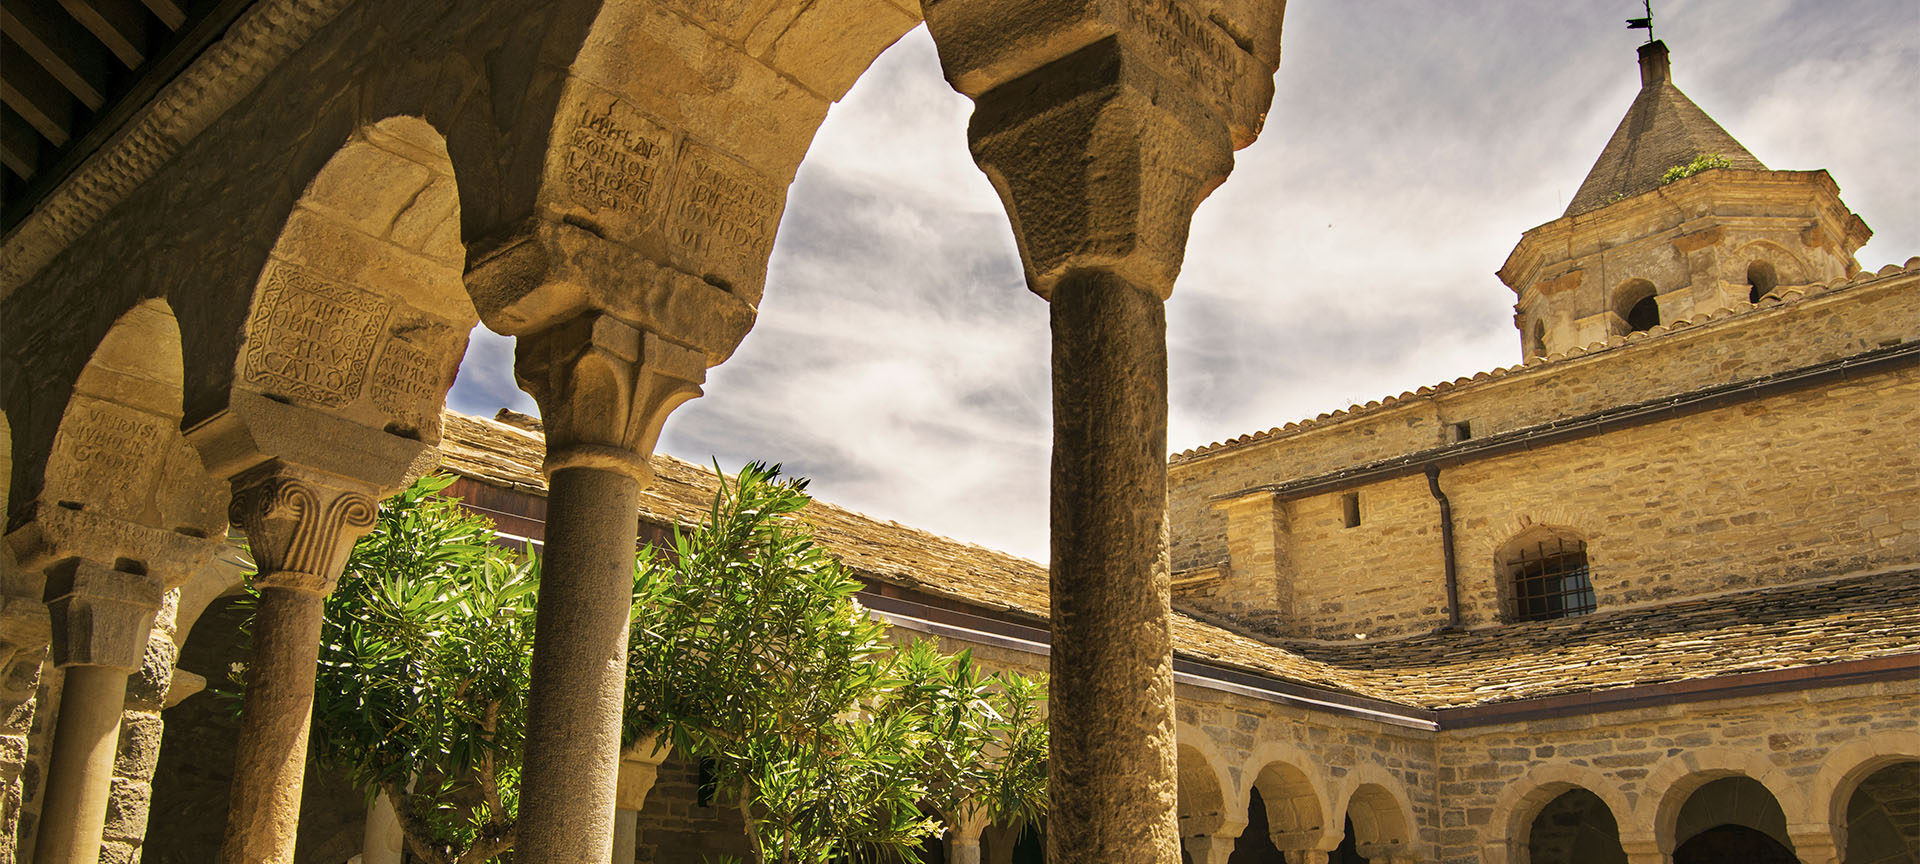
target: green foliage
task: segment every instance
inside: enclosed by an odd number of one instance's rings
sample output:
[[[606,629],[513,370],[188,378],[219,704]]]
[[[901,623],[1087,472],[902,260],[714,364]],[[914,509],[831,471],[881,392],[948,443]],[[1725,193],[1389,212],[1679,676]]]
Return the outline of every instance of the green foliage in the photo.
[[[525,719],[537,570],[526,558],[492,544],[493,524],[439,494],[454,478],[424,478],[382,504],[375,528],[354,547],[339,585],[327,600],[316,679],[315,748],[366,790],[387,790],[395,802],[415,857],[431,861],[478,861],[511,847]]]
[[[1697,156],[1690,162],[1683,165],[1674,165],[1664,172],[1660,180],[1661,185],[1666,185],[1710,169],[1733,167],[1729,159],[1720,154],[1702,154]]]
[[[649,549],[641,555],[630,649],[627,738],[660,733],[685,755],[714,760],[721,798],[745,802],[754,842],[762,860],[822,864],[852,855],[916,862],[916,845],[941,828],[922,808],[952,815],[984,807],[990,818],[1035,818],[1044,806],[1045,729],[1038,710],[1045,685],[1016,674],[981,676],[968,654],[946,655],[929,643],[915,642],[895,650],[884,625],[870,617],[854,598],[862,586],[792,517],[808,504],[804,481],[779,481],[778,469],[754,464],[721,488],[703,526],[676,534],[672,550]]]

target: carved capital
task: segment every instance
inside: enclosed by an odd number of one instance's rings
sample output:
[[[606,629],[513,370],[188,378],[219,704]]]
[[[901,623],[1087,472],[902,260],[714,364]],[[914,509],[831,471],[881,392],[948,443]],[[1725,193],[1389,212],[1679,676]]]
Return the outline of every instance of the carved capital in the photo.
[[[56,666],[99,665],[131,672],[141,666],[154,620],[167,590],[160,576],[144,572],[131,572],[76,558],[61,562],[47,569],[46,597],[51,627],[51,653]]]
[[[233,525],[245,533],[258,570],[257,585],[323,595],[330,592],[341,573],[352,545],[376,523],[377,503],[370,490],[332,478],[301,472],[280,463],[270,463],[235,479],[230,516]]]
[[[650,455],[666,419],[679,405],[700,395],[706,367],[702,352],[676,344],[603,313],[589,311],[558,326],[520,337],[516,357],[516,378],[539,402],[547,435],[546,472],[586,466],[629,474],[644,485],[652,481]]]
[[[1049,298],[1057,282],[1071,270],[1099,268],[1166,299],[1181,266],[1192,212],[1231,171],[1233,143],[1226,125],[1117,38],[1098,41],[979,96],[968,135],[975,160],[993,183],[1009,213],[1032,291]]]

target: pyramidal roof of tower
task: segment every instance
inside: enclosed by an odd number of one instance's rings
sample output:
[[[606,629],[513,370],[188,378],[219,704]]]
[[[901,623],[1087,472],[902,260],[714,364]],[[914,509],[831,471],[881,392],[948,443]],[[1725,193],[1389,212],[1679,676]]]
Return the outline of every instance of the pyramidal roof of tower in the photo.
[[[1735,169],[1768,170],[1750,152],[1672,83],[1666,45],[1657,41],[1640,46],[1641,89],[1563,215],[1572,216],[1596,210],[1616,200],[1650,191],[1661,185],[1661,177],[1670,167],[1687,164],[1703,154],[1724,156]]]

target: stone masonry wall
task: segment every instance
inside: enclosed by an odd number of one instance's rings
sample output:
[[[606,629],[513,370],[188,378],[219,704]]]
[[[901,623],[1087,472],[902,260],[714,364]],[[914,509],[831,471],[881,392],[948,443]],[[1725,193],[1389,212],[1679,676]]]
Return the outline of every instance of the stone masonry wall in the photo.
[[[1626,846],[1674,842],[1674,817],[1689,793],[1716,778],[1740,775],[1762,782],[1780,803],[1795,844],[1810,847],[1820,839],[1803,829],[1827,824],[1836,798],[1843,813],[1852,787],[1835,784],[1872,756],[1920,742],[1920,683],[1866,685],[1525,722],[1443,732],[1437,741],[1439,818],[1434,859],[1445,864],[1504,864],[1509,861],[1509,840],[1522,843],[1534,815],[1553,797],[1577,785],[1597,794],[1612,810]]]
[[[1283,483],[1437,448],[1452,441],[1451,425],[1466,421],[1475,439],[1640,401],[1759,377],[1920,338],[1920,272],[1920,268],[1857,282],[1787,303],[1765,304],[1730,318],[1633,339],[1605,350],[1504,371],[1430,389],[1371,408],[1308,422],[1294,429],[1256,434],[1250,443],[1176,456],[1169,467],[1173,565],[1176,571],[1219,564],[1226,557],[1226,516],[1214,508],[1214,498],[1258,485]]]
[[[1462,619],[1466,626],[1495,625],[1508,615],[1502,546],[1535,526],[1584,539],[1598,606],[1606,608],[1902,565],[1920,557],[1920,369],[1909,368],[1822,390],[1812,389],[1467,464],[1441,472],[1441,486],[1452,502]],[[1445,624],[1439,509],[1421,476],[1357,486],[1362,523],[1344,528],[1340,491],[1286,502],[1287,550],[1278,580],[1289,587],[1295,614],[1291,621],[1265,622],[1279,630],[1313,638],[1344,639],[1427,633]],[[1253,576],[1235,562],[1228,582]],[[1195,604],[1221,604],[1233,595],[1224,592]],[[1249,611],[1213,606],[1216,611],[1255,617]]]
[[[1599,604],[1608,607],[1858,571],[1920,560],[1920,447],[1920,374],[1909,368],[1822,389],[1802,390],[1444,469],[1440,481],[1453,506],[1463,622],[1470,626],[1497,623],[1505,615],[1499,548],[1534,524],[1585,539]],[[1339,424],[1175,464],[1172,469],[1178,569],[1227,564],[1224,583],[1186,601],[1201,609],[1256,619],[1273,582],[1291,613],[1275,629],[1313,638],[1383,637],[1433,631],[1446,622],[1438,506],[1422,476],[1402,477],[1276,503],[1280,546],[1272,561],[1233,561],[1231,531],[1266,530],[1265,523],[1233,523],[1207,500],[1215,495],[1424,449],[1413,440],[1465,418],[1475,437],[1550,420],[1540,403],[1557,403],[1560,417],[1612,404],[1778,370],[1780,335],[1769,328],[1794,323],[1762,311],[1753,325],[1670,346],[1648,341],[1560,368],[1533,369],[1438,397],[1416,399]],[[1859,297],[1860,304],[1800,308],[1798,327],[1822,333],[1869,326],[1876,315],[1901,315],[1899,326],[1920,331],[1920,277],[1896,291]],[[1831,359],[1884,341],[1877,330],[1845,344],[1815,345],[1791,366]],[[1357,492],[1361,524],[1346,528],[1341,498]]]

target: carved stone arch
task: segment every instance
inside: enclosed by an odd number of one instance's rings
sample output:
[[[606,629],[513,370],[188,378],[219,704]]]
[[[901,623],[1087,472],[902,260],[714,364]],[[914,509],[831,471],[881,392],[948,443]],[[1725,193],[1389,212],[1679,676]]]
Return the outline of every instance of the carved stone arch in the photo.
[[[1836,748],[1829,754],[1816,775],[1809,780],[1805,801],[1810,810],[1804,814],[1788,813],[1789,824],[1795,824],[1797,816],[1811,821],[1821,819],[1832,833],[1838,854],[1844,856],[1846,845],[1847,810],[1851,797],[1862,781],[1876,771],[1899,762],[1920,761],[1920,733],[1909,731],[1882,731],[1868,734]]]
[[[1507,784],[1494,803],[1491,824],[1501,830],[1490,838],[1482,856],[1490,864],[1528,864],[1530,857],[1528,845],[1533,822],[1547,805],[1568,792],[1578,789],[1591,793],[1602,801],[1618,827],[1634,825],[1632,806],[1613,780],[1595,769],[1563,762],[1534,765],[1524,774]]]
[[[509,197],[494,225],[469,225],[476,242],[469,277],[482,314],[492,329],[514,335],[542,331],[592,308],[650,333],[663,334],[705,355],[708,366],[724,361],[750,326],[764,288],[766,265],[792,179],[832,101],[838,99],[877,55],[920,21],[918,4],[904,0],[677,0],[670,2],[615,1],[602,4],[575,56],[566,59],[538,162],[517,158],[502,189]],[[611,264],[623,278],[609,281],[601,271]]]
[[[188,578],[210,550],[209,541],[224,534],[226,501],[225,487],[208,476],[196,452],[188,446],[179,428],[183,411],[183,369],[180,331],[172,309],[164,300],[151,297],[123,312],[95,347],[74,382],[58,424],[35,499],[16,507],[16,529],[8,538],[21,564],[33,569],[57,559],[79,557],[139,574],[153,572],[171,588]]]
[[[1298,746],[1288,742],[1266,741],[1257,746],[1243,765],[1241,776],[1244,785],[1237,793],[1237,810],[1244,813],[1251,804],[1251,790],[1258,789],[1266,806],[1270,834],[1274,846],[1283,851],[1332,849],[1340,842],[1343,826],[1334,820],[1327,782],[1328,773],[1321,761]]]
[[[1357,848],[1362,857],[1372,860],[1409,855],[1414,839],[1412,808],[1404,784],[1383,767],[1375,763],[1362,763],[1343,777],[1335,792],[1336,811],[1330,824],[1342,826],[1348,820],[1352,820]]]
[[[1689,751],[1662,761],[1646,779],[1635,823],[1650,826],[1661,850],[1670,854],[1677,844],[1676,829],[1681,811],[1692,794],[1714,781],[1732,777],[1743,777],[1757,782],[1770,793],[1785,815],[1789,827],[1808,822],[1807,815],[1813,811],[1808,807],[1804,785],[1758,752],[1728,747],[1717,747]]]
[[[440,439],[440,412],[476,317],[462,279],[465,255],[461,237],[457,184],[441,133],[421,118],[400,116],[358,127],[304,188],[257,278],[241,343],[233,355],[226,411],[192,430],[211,471],[228,478],[269,457],[297,458],[307,465],[354,478],[368,472],[371,465],[400,462],[409,467],[369,481],[388,487],[426,466],[411,464]],[[349,435],[347,429],[377,430],[382,436]]]

